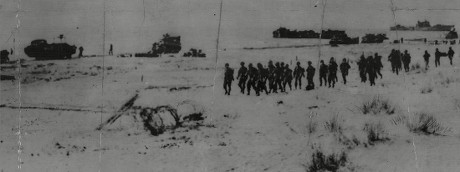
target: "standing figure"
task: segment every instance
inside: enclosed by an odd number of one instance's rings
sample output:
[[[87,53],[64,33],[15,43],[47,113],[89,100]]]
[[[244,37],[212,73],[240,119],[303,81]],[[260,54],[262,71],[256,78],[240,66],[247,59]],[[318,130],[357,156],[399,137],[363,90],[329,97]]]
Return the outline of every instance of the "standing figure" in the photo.
[[[411,69],[410,68],[411,57],[407,50],[405,50],[403,56],[402,55],[403,59],[403,60],[405,72],[407,72]]]
[[[389,59],[392,65],[392,69],[393,73],[397,73],[395,74],[399,75],[400,65],[401,67],[401,61],[400,56],[401,58],[399,51],[395,50],[393,52],[393,49],[391,55],[390,53]]]
[[[260,92],[265,91],[265,92],[268,96],[269,92],[266,85],[266,81],[268,78],[269,72],[268,74],[268,69],[266,69],[261,65],[263,64],[259,63],[257,65],[259,73],[259,76],[257,85],[258,89]]]
[[[113,55],[113,46],[114,45],[110,44],[109,53],[109,55]]]
[[[439,64],[440,66],[440,57],[444,54],[440,52],[438,48],[436,48],[435,55],[435,66],[436,68]]]
[[[230,95],[231,89],[231,84],[234,79],[233,74],[234,74],[234,70],[231,68],[230,68],[228,63],[226,63],[225,66],[224,87],[223,85],[225,92],[226,95]]]
[[[327,86],[327,80],[328,66],[324,64],[324,62],[322,59],[320,62],[320,67],[319,71],[320,77],[320,86],[322,86],[323,85],[323,81],[324,79],[324,86]]]
[[[361,79],[361,82],[365,82],[367,81],[366,74],[366,69],[367,63],[363,52],[362,56],[361,56],[359,61],[357,62],[359,71],[359,75]]]
[[[283,84],[284,78],[284,62],[280,62],[282,63],[276,63],[277,66],[275,67],[277,68],[276,73],[276,79],[277,77],[276,82],[277,88],[282,92],[284,92]]]
[[[374,60],[372,56],[370,56],[367,58],[367,62],[366,71],[369,77],[370,84],[371,86],[375,85],[375,80],[376,76],[375,71],[375,64]]]
[[[258,71],[257,69],[253,67],[252,63],[251,62],[248,66],[248,76],[247,91],[247,95],[250,95],[250,91],[252,87],[255,91],[257,96],[259,96],[259,91],[256,85],[258,81],[259,76]]]
[[[285,64],[284,77],[284,82],[283,84],[284,92],[286,91],[285,88],[286,90],[286,86],[287,84],[292,92],[292,78],[293,80],[292,70],[290,69],[288,64]]]
[[[376,70],[376,74],[380,76],[382,80],[383,76],[381,73],[381,69],[383,68],[383,65],[381,61],[382,56],[379,56],[378,53],[375,53],[374,59],[375,63]]]
[[[274,76],[273,87],[274,91],[272,92],[277,93],[279,88],[281,91],[281,88],[279,86],[280,76],[281,78],[280,70],[280,66],[279,62],[276,62],[275,64],[273,76]]]
[[[396,65],[394,61],[395,51],[396,50],[392,49],[391,52],[388,57],[388,61],[390,62],[393,74],[394,73],[396,73]]]
[[[239,79],[238,85],[240,89],[242,94],[244,94],[245,86],[246,86],[246,82],[248,77],[247,72],[248,74],[248,70],[244,65],[246,64],[243,62],[240,63],[241,66],[239,70],[238,71],[237,78],[235,79]]]
[[[276,92],[276,85],[274,84],[275,82],[275,66],[274,66],[272,61],[270,60],[268,63],[268,81],[269,89],[269,93],[274,92]]]
[[[329,74],[328,79],[329,87],[331,87],[331,85],[334,89],[335,85],[337,76],[337,72],[338,66],[333,57],[331,57],[330,62],[328,68]]]
[[[300,90],[302,87],[302,77],[305,77],[305,70],[304,68],[300,66],[300,62],[297,62],[297,66],[295,67],[294,71],[295,85],[294,83],[296,90],[298,85]]]
[[[81,45],[79,48],[79,54],[78,56],[80,59],[83,55],[83,51],[84,49]]]
[[[349,69],[351,68],[348,62],[344,57],[343,60],[341,64],[340,65],[340,71],[341,71],[344,84],[346,85],[347,81],[346,78],[348,74]]]
[[[312,62],[310,61],[308,61],[308,66],[306,70],[307,74],[307,80],[308,84],[307,85],[306,90],[310,90],[314,89],[315,85],[313,79],[315,73],[315,69],[312,65]]]
[[[398,71],[401,71],[402,69],[402,61],[403,53],[400,52],[400,50],[396,50],[397,54],[396,52],[397,55],[396,56],[397,62],[396,60],[397,66]]]
[[[449,47],[448,53],[447,54],[450,61],[450,64],[453,65],[452,60],[455,53],[452,49],[452,47]]]
[[[428,69],[429,65],[429,59],[431,55],[429,54],[427,50],[426,50],[423,56],[425,63],[425,69]]]

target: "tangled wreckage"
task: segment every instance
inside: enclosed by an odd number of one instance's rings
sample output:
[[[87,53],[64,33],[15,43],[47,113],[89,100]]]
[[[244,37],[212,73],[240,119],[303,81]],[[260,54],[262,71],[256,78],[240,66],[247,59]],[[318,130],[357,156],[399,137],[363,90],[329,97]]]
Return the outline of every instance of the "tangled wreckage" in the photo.
[[[33,40],[29,46],[25,47],[24,51],[27,56],[36,58],[36,60],[41,60],[62,59],[70,59],[72,55],[76,53],[76,51],[77,47],[74,45],[70,45],[66,43],[54,43],[48,44],[46,40],[40,39],[36,39],[38,40]]]
[[[142,127],[144,131],[149,131],[152,136],[157,136],[168,130],[172,130],[181,127],[195,127],[202,126],[202,123],[206,116],[204,116],[205,108],[198,103],[191,100],[186,100],[178,102],[176,105],[160,105],[153,107],[135,106],[135,101],[141,96],[138,92],[120,107],[118,111],[105,121],[98,126],[95,130],[109,129],[112,127],[120,127],[120,123],[114,124],[116,120],[122,122],[122,129],[124,124],[126,128],[138,128]]]

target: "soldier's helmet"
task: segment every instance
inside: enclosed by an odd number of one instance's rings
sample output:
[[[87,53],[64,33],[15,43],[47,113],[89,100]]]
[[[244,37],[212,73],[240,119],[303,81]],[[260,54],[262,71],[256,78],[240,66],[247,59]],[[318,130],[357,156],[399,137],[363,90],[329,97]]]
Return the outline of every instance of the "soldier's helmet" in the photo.
[[[249,62],[248,67],[252,67],[253,66],[251,62],[250,64]]]
[[[273,61],[271,60],[269,60],[268,64],[273,64]]]
[[[333,56],[332,58],[331,56],[330,61],[331,62],[335,61]]]
[[[324,63],[324,60],[320,60],[320,63]]]
[[[246,64],[243,62],[240,63],[242,67],[243,66]]]
[[[286,66],[284,67],[289,68],[289,65],[287,64],[284,65]]]
[[[297,65],[300,65],[300,62],[297,62]]]
[[[225,67],[229,67],[229,64],[227,63],[226,62]]]
[[[343,58],[343,62],[346,62],[346,58]]]
[[[262,68],[263,67],[261,63],[257,63],[257,67],[260,68]]]
[[[313,63],[310,61],[308,61],[308,64],[311,65]]]
[[[276,62],[275,65],[278,66],[281,64],[278,62]]]

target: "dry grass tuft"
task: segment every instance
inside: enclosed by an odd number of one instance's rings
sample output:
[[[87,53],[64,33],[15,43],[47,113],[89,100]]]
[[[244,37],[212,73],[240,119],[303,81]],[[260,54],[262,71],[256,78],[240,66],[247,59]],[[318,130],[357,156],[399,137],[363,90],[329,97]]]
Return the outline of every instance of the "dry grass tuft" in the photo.
[[[363,130],[367,133],[368,143],[371,145],[373,145],[379,142],[385,142],[390,140],[384,126],[381,122],[376,123],[374,122],[369,122],[365,124]]]
[[[370,113],[375,114],[379,114],[382,112],[383,112],[390,115],[395,113],[395,109],[397,109],[392,105],[391,105],[388,99],[382,99],[378,96],[376,96],[370,101],[364,103],[360,106],[358,106],[358,109],[364,114],[368,114]]]
[[[393,119],[392,118],[392,123],[396,125],[398,125],[402,124],[406,125],[410,132],[419,134],[430,135],[441,135],[443,136],[452,131],[451,127],[446,127],[436,120],[436,119],[433,115],[422,112],[423,113],[416,113],[411,119],[407,119],[409,118],[405,116],[398,116]]]
[[[325,122],[324,126],[326,130],[332,133],[336,133],[341,134],[343,131],[343,121],[339,119],[338,115],[334,115],[332,118]]]
[[[341,168],[346,166],[348,160],[347,156],[345,152],[343,152],[336,154],[325,155],[322,151],[318,150],[316,150],[312,155],[312,157],[311,162],[307,165],[305,165],[306,171],[309,172],[321,172],[330,171],[335,172],[339,170]]]

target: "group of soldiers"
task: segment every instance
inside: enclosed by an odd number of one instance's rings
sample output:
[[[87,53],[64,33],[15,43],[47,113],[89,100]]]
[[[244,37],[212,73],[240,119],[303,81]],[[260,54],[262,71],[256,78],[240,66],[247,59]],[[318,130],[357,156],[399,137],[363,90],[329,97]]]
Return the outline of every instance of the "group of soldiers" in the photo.
[[[384,76],[380,73],[383,67],[383,65],[381,61],[382,56],[381,56],[377,53],[374,54],[374,56],[369,56],[365,59],[364,52],[360,57],[359,61],[357,63],[358,65],[359,75],[361,79],[362,80],[360,81],[365,83],[368,79],[369,81],[371,86],[375,86],[375,79],[377,79],[379,75],[381,79]]]
[[[312,65],[311,61],[306,62],[308,65],[306,69],[302,67],[300,62],[297,62],[293,70],[289,68],[289,65],[282,62],[273,63],[270,59],[266,68],[261,63],[257,63],[255,68],[251,62],[246,68],[244,61],[240,63],[240,67],[237,74],[238,85],[242,94],[246,92],[247,96],[251,94],[251,89],[255,90],[255,95],[259,96],[264,91],[267,95],[271,93],[286,92],[287,86],[292,91],[292,80],[294,80],[294,89],[302,89],[302,78],[306,77],[307,83],[306,90],[311,90],[315,88],[315,85],[313,79],[316,70]],[[338,81],[337,74],[338,66],[333,57],[330,58],[329,65],[324,64],[324,60],[321,60],[320,71],[320,86],[323,86],[323,80],[324,82],[324,86],[334,87],[336,82]],[[230,68],[228,62],[225,65],[224,89],[226,95],[230,95],[232,81],[234,81],[234,70]],[[346,84],[346,78],[350,67],[349,63],[345,58],[339,68],[341,69],[344,84]]]
[[[326,65],[322,59],[320,62],[319,76],[320,78],[320,86],[323,86],[323,80],[324,82],[324,86],[335,87],[335,83],[338,82],[337,71],[339,67],[335,61],[334,57],[331,57],[329,61],[329,65]],[[346,77],[348,76],[348,72],[351,67],[350,66],[348,61],[344,58],[341,63],[340,66],[340,70],[342,74],[342,78],[345,85],[347,82]]]
[[[405,72],[408,72],[410,69],[411,55],[405,49],[404,53],[400,53],[400,51],[398,50],[394,50],[394,48],[388,57],[388,61],[392,62],[391,63],[393,73],[399,74],[399,71],[402,70],[401,63],[404,65]],[[449,58],[451,66],[452,65],[454,65],[452,61],[455,53],[452,48],[453,47],[449,47],[447,53],[442,52],[441,53],[437,47],[434,54],[435,58],[435,67],[441,66],[440,65],[440,61],[441,57],[446,56]],[[432,56],[428,53],[427,49],[423,54],[423,58],[425,62],[425,69],[429,69],[429,58]]]
[[[297,88],[302,89],[302,78],[306,77],[308,82],[307,89],[314,89],[313,77],[315,72],[315,68],[311,65],[313,64],[309,60],[307,69],[305,69],[301,66],[300,62],[297,62],[297,66],[293,70],[289,68],[289,64],[285,64],[284,62],[278,62],[274,63],[270,60],[265,68],[261,63],[257,63],[255,67],[251,62],[247,68],[244,62],[241,62],[236,79],[238,80],[238,85],[240,89],[241,93],[249,95],[251,94],[251,89],[254,90],[256,95],[259,96],[261,92],[265,92],[267,95],[271,93],[286,92],[287,86],[292,91],[292,80],[294,80],[294,88],[297,89]],[[228,63],[224,65],[226,66],[224,81],[224,87],[226,95],[230,95],[231,89],[231,84],[234,79],[233,75],[234,73],[233,69],[229,67]],[[305,76],[305,72],[307,73]]]
[[[302,78],[306,76],[307,82],[306,90],[311,90],[315,88],[313,79],[316,69],[312,66],[312,62],[308,60],[308,65],[306,69],[302,67],[300,62],[297,62],[294,70],[290,69],[288,64],[281,62],[274,63],[270,60],[265,68],[261,63],[257,63],[254,67],[251,62],[247,68],[242,61],[237,75],[238,85],[241,90],[241,93],[250,95],[252,88],[258,97],[262,91],[267,94],[282,92],[286,92],[287,85],[292,91],[292,80],[294,80],[294,89],[302,89]],[[347,78],[349,69],[351,68],[348,60],[344,58],[339,66],[332,56],[326,66],[324,60],[320,60],[319,71],[319,76],[320,86],[334,87],[338,79],[337,74],[339,69],[341,71],[343,83],[347,85]],[[361,82],[367,82],[368,79],[371,86],[375,86],[375,81],[378,77],[383,78],[381,71],[383,69],[382,58],[377,52],[372,56],[365,57],[364,52],[357,63]],[[389,55],[388,60],[391,64],[392,72],[397,74],[404,68],[405,73],[410,71],[411,56],[406,49],[402,54],[400,50],[393,49]],[[227,62],[225,68],[224,87],[226,95],[230,95],[234,72]],[[440,63],[440,57],[445,56],[449,57],[451,66],[453,57],[455,53],[450,46],[447,53],[443,53],[436,49],[435,56],[435,62],[436,68]],[[427,69],[430,55],[426,50],[423,56]]]
[[[407,73],[410,69],[411,56],[406,49],[402,54],[400,50],[398,50],[392,49],[390,55],[388,56],[388,60],[391,64],[392,72],[397,74],[398,75],[399,75],[399,71],[401,71],[404,66],[405,73],[406,71]]]
[[[436,48],[435,53],[435,67],[439,66],[440,64],[440,58],[444,56],[447,56],[449,58],[451,66],[452,64],[453,66],[452,60],[455,53],[452,49],[452,47],[449,47],[449,49],[447,53],[440,52],[438,48]],[[425,50],[424,59],[426,64],[426,68],[430,67],[429,66],[429,60],[430,54],[426,51]]]

